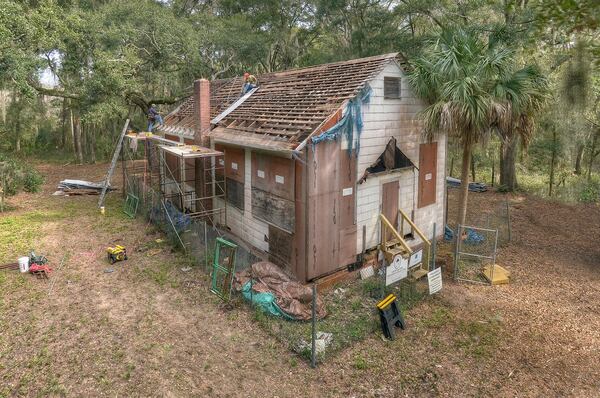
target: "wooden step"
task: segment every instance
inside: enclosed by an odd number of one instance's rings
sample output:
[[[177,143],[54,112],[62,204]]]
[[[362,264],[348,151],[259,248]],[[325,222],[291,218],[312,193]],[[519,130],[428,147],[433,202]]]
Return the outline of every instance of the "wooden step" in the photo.
[[[407,252],[404,248],[400,246],[395,246],[397,247],[388,248],[388,249],[384,251],[384,255],[388,263],[391,263],[395,257],[399,254],[403,257],[405,257],[407,253]]]
[[[416,280],[420,279],[428,274],[428,272],[426,269],[420,268],[414,268],[411,272],[411,276]]]

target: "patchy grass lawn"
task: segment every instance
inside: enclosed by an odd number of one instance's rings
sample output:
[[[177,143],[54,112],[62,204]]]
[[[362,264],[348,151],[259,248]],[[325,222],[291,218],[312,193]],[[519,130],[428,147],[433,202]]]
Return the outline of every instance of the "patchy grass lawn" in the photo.
[[[48,257],[55,271],[47,282],[13,271],[0,271],[0,396],[200,396],[359,397],[432,396],[597,396],[600,391],[600,303],[599,249],[596,242],[600,240],[600,208],[592,206],[567,206],[527,197],[512,197],[515,241],[500,250],[498,261],[512,272],[510,285],[493,287],[453,283],[446,273],[443,293],[412,301],[398,291],[408,327],[391,342],[382,340],[373,306],[381,293],[376,280],[339,285],[323,297],[331,315],[319,323],[319,331],[334,333],[333,344],[316,370],[310,369],[305,360],[289,350],[301,339],[310,340],[310,323],[288,322],[258,314],[239,299],[233,310],[209,292],[209,281],[203,265],[190,266],[190,259],[166,245],[163,235],[140,219],[130,220],[121,212],[122,201],[118,193],[109,194],[106,217],[101,217],[96,207],[97,197],[51,197],[57,182],[64,178],[101,179],[107,166],[65,166],[38,164],[48,180],[42,192],[10,198],[11,211],[0,215],[0,262],[14,261],[32,248]],[[110,266],[106,260],[105,247],[119,243],[129,248],[130,260]],[[500,195],[488,193],[469,196],[474,213],[504,199]],[[444,260],[451,249],[442,243],[438,248],[438,258]],[[58,270],[58,263],[67,254],[65,264]]]

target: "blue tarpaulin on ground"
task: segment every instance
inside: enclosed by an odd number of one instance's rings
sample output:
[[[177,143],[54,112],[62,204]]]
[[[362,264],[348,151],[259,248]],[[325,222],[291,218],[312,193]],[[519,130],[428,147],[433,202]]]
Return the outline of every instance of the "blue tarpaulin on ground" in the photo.
[[[294,318],[282,311],[280,307],[276,303],[276,297],[273,293],[269,292],[260,292],[252,291],[251,293],[252,282],[248,280],[243,286],[241,291],[244,298],[261,309],[262,311],[275,316],[285,318],[289,320],[293,320]]]

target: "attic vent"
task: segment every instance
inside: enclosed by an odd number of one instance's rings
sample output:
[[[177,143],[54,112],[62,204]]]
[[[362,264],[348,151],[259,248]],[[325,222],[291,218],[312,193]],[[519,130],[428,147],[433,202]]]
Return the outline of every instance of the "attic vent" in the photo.
[[[384,76],[384,98],[397,99],[401,98],[401,79],[397,77],[390,77]]]

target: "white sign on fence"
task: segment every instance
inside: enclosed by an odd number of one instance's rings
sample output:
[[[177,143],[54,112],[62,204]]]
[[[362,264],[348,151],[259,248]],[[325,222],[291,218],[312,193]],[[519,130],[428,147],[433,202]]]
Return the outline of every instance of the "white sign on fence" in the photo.
[[[428,275],[429,295],[434,294],[442,290],[442,278],[441,267],[439,267],[432,271],[428,272],[427,277]]]
[[[418,251],[413,253],[410,258],[409,265],[411,268],[421,263],[422,261],[423,254],[423,250],[422,249]]]
[[[398,281],[407,277],[408,271],[408,259],[404,258],[398,254],[392,263],[387,267],[386,272],[386,286],[394,283]]]

